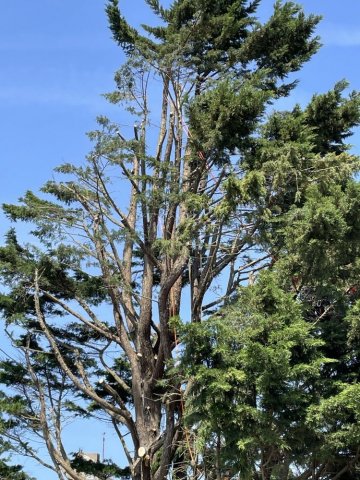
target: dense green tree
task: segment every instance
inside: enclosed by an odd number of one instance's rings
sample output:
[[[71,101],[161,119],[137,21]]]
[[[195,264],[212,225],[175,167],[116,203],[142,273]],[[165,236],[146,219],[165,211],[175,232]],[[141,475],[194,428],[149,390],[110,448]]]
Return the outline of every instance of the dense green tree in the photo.
[[[0,478],[3,480],[35,480],[34,478],[27,475],[23,470],[22,465],[15,465],[7,458],[3,457],[0,461]],[[6,452],[8,447],[5,443],[1,448],[2,452]]]
[[[1,460],[0,463],[0,478],[4,480],[33,480],[22,471],[22,467],[19,465],[9,465],[5,462]]]
[[[84,459],[82,454],[76,454],[72,461],[71,460],[71,465],[77,472],[81,472],[89,476],[95,476],[96,479],[101,480],[110,480],[118,479],[125,480],[130,478],[130,470],[128,467],[124,468],[119,468],[113,461],[107,460],[95,462],[91,460]]]
[[[306,109],[296,108],[291,112],[276,112],[267,117],[268,108],[297,85],[287,79],[319,49],[318,39],[312,35],[320,17],[308,16],[293,2],[276,2],[272,16],[263,24],[255,16],[260,1],[234,0],[177,0],[167,9],[156,0],[145,1],[158,17],[158,25],[134,29],[121,14],[117,0],[110,0],[106,9],[114,38],[128,57],[115,76],[116,90],[106,96],[126,109],[136,120],[132,133],[100,116],[98,129],[89,134],[94,146],[84,166],[64,165],[56,170],[67,178],[45,184],[42,197],[28,191],[17,205],[3,206],[10,220],[31,222],[37,245],[22,244],[11,229],[0,252],[0,270],[5,289],[0,302],[8,333],[23,360],[5,359],[1,365],[4,421],[9,420],[8,436],[23,453],[40,459],[31,443],[23,442],[25,433],[45,442],[54,469],[61,480],[83,478],[72,462],[61,435],[63,422],[69,415],[98,416],[111,423],[127,459],[133,480],[162,480],[171,474],[178,479],[199,474],[192,448],[195,427],[183,426],[184,407],[193,385],[176,367],[181,353],[181,322],[197,324],[232,300],[243,281],[252,281],[256,271],[280,262],[286,278],[294,280],[298,297],[308,295],[311,306],[322,280],[310,282],[310,270],[318,272],[310,257],[322,253],[316,235],[329,235],[328,242],[333,248],[326,260],[326,271],[344,270],[356,256],[357,229],[348,230],[357,202],[345,205],[351,188],[350,178],[359,166],[356,158],[348,154],[344,140],[359,120],[359,100],[355,93],[345,98],[343,82],[327,94],[315,96]],[[278,421],[286,437],[275,449],[278,456],[292,445],[286,401],[295,403],[302,393],[293,383],[317,378],[315,366],[321,359],[334,357],[326,351],[325,327],[316,339],[290,295],[274,284],[280,310],[269,314],[244,292],[242,312],[236,324],[241,331],[236,342],[245,340],[261,350],[261,343],[244,323],[247,317],[259,321],[259,336],[268,336],[270,345],[260,351],[265,359],[279,345],[279,356],[267,374],[265,360],[256,367],[251,382],[236,364],[224,387],[234,399],[234,409],[241,405],[243,390],[249,388],[256,375],[263,377],[262,393],[271,404],[271,373],[279,376],[279,382],[290,383]],[[262,431],[272,418],[270,411],[253,419],[257,437],[263,450],[270,449],[270,439]],[[245,465],[247,443],[245,437],[241,459],[229,451],[228,458],[251,472],[252,465]],[[301,400],[293,412],[297,422],[303,420],[308,404]],[[340,256],[337,249],[347,234],[349,241],[346,254]],[[312,203],[318,194],[325,204],[313,213]],[[216,448],[222,449],[222,433],[214,429]],[[267,320],[272,320],[280,338],[268,331]],[[301,229],[301,241],[297,245],[291,229]],[[337,228],[334,246],[326,227]],[[224,343],[224,348],[237,353],[238,344]],[[295,365],[289,365],[295,346],[299,351]],[[333,220],[328,217],[339,206],[341,211]],[[215,428],[213,417],[202,428]],[[224,436],[231,427],[224,416]],[[229,330],[231,323],[220,324],[219,329]],[[317,216],[324,222],[317,232]],[[287,462],[298,461],[294,452]],[[245,392],[243,408],[251,393]],[[272,442],[280,439],[276,430]],[[223,475],[220,463],[216,475]],[[159,82],[163,91],[159,100]],[[291,319],[285,309],[294,313]]]
[[[283,272],[263,273],[254,285],[240,289],[238,298],[232,304],[202,323],[186,326],[184,337],[186,347],[183,359],[183,367],[190,386],[186,409],[186,423],[191,433],[191,456],[196,459],[198,473],[209,479],[239,476],[246,479],[310,479],[357,478],[359,456],[358,353],[355,348],[348,345],[349,331],[346,320],[337,309],[336,316],[339,326],[334,326],[334,320],[326,311],[329,307],[316,301],[315,306],[301,300],[284,280]],[[348,310],[353,311],[352,300],[347,299]],[[341,337],[333,344],[334,340],[341,332]]]
[[[343,81],[327,94],[315,96],[304,110],[297,107],[291,112],[275,112],[261,128],[262,136],[256,139],[246,161],[263,181],[254,212],[254,219],[264,218],[259,230],[259,243],[272,253],[271,273],[263,274],[253,286],[242,288],[232,304],[201,324],[188,327],[186,334],[185,366],[193,380],[188,402],[188,423],[197,432],[198,443],[194,448],[202,463],[202,468],[210,478],[222,478],[227,471],[242,478],[280,479],[287,478],[310,479],[357,478],[359,457],[359,414],[357,397],[359,376],[358,322],[359,294],[359,183],[353,179],[359,167],[357,158],[345,152],[350,148],[343,142],[359,119],[359,97],[353,92],[347,101],[339,94],[346,85]],[[242,198],[241,179],[232,184],[232,202]]]
[[[306,320],[301,303],[296,300],[291,292],[285,292],[279,285],[279,280],[272,274],[262,274],[255,285],[242,288],[236,302],[205,322],[187,327],[184,362],[193,381],[186,419],[190,425],[196,425],[197,447],[207,478],[223,478],[226,472],[232,477],[240,471],[240,478],[253,479],[288,479],[292,468],[307,467],[315,437],[306,423],[308,407],[318,404],[318,388],[322,367],[331,361],[325,358],[320,351],[322,341],[311,334],[312,326]]]

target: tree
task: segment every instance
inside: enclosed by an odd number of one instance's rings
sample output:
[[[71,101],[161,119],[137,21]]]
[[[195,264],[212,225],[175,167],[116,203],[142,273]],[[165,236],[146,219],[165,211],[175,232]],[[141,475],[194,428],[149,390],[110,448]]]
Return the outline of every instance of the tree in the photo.
[[[358,170],[358,159],[345,153],[348,148],[342,141],[350,134],[345,120],[357,123],[359,116],[359,99],[355,93],[345,102],[340,94],[345,85],[342,81],[325,95],[315,96],[303,112],[298,106],[291,112],[275,112],[262,127],[263,136],[258,138],[249,158],[255,168],[272,180],[271,189],[264,192],[261,204],[270,210],[269,219],[260,227],[261,240],[272,252],[273,264],[254,284],[240,289],[238,296],[230,305],[199,325],[186,326],[184,365],[193,384],[188,398],[187,423],[198,438],[194,453],[198,455],[200,468],[207,478],[222,478],[227,471],[232,477],[240,472],[240,478],[263,479],[333,479],[358,477],[359,446],[359,414],[357,398],[359,375],[358,327],[359,289],[359,225],[358,220],[359,184],[353,177]]]
[[[192,456],[197,459],[197,474],[208,479],[228,478],[261,479],[310,479],[357,478],[359,430],[358,389],[358,356],[352,357],[351,372],[339,373],[344,367],[346,350],[348,363],[353,349],[346,346],[346,337],[340,351],[330,359],[323,355],[333,347],[326,331],[332,328],[333,320],[324,308],[321,313],[298,299],[276,270],[261,275],[255,285],[242,288],[236,301],[218,314],[201,323],[186,326],[185,342],[186,346],[183,363],[192,386],[187,400],[185,421],[192,435]],[[344,325],[337,310],[336,315],[343,329]],[[339,335],[339,329],[333,329],[333,335]],[[326,320],[331,325],[322,328]],[[348,300],[350,310],[352,302]]]
[[[7,480],[31,480],[29,476],[28,476],[23,472],[22,471],[22,467],[19,465],[9,465],[4,462],[5,461],[1,461],[0,464],[0,474],[2,479]]]
[[[10,459],[6,457],[2,457],[0,460],[0,478],[3,480],[36,480],[33,478],[28,476],[23,470],[22,466],[20,465],[9,464]],[[4,442],[1,446],[1,454],[5,453],[8,449],[8,445]]]
[[[267,273],[260,276],[256,284],[241,289],[237,301],[223,310],[221,316],[217,314],[200,324],[194,324],[187,327],[185,356],[183,360],[193,381],[193,388],[189,396],[186,419],[189,426],[196,429],[195,451],[199,458],[198,467],[207,479],[239,476],[245,479],[288,479],[295,468],[306,469],[316,437],[306,423],[308,408],[318,404],[319,385],[322,367],[331,361],[323,356],[320,350],[323,341],[311,335],[312,326],[304,317],[303,305],[295,299],[292,292],[285,292],[279,285],[279,280],[274,273]]]
[[[100,116],[98,129],[89,135],[94,144],[85,166],[63,165],[56,170],[69,179],[45,184],[42,198],[28,191],[17,205],[4,205],[8,218],[32,223],[37,246],[22,245],[12,230],[0,252],[1,275],[6,288],[0,304],[12,341],[23,355],[24,381],[16,377],[18,361],[8,360],[2,364],[4,391],[8,405],[13,400],[10,385],[21,391],[18,411],[3,410],[6,418],[13,418],[17,432],[27,431],[45,441],[58,478],[80,479],[61,438],[63,416],[99,414],[112,424],[126,455],[132,479],[164,479],[171,471],[175,478],[184,478],[194,465],[189,464],[189,430],[182,424],[184,406],[191,387],[174,366],[180,354],[179,337],[180,315],[183,322],[200,323],[202,319],[234,297],[239,286],[257,271],[273,263],[282,244],[281,229],[273,226],[305,193],[308,184],[351,176],[357,161],[347,153],[343,140],[359,119],[358,97],[343,98],[341,85],[328,94],[334,105],[333,116],[323,118],[320,110],[330,102],[316,96],[307,110],[275,114],[264,124],[269,105],[290,93],[297,83],[287,80],[319,47],[318,39],[312,35],[320,17],[305,15],[299,5],[276,2],[271,18],[262,25],[255,16],[259,1],[233,0],[177,0],[166,10],[155,0],[145,1],[160,20],[158,25],[139,31],[130,26],[120,12],[117,0],[109,1],[106,10],[114,37],[128,57],[116,75],[116,91],[107,95],[108,99],[125,107],[136,119],[132,136],[126,137],[120,126]],[[151,86],[153,78],[162,85],[161,101]],[[37,455],[27,442],[23,453]],[[224,286],[220,295],[213,295],[217,284]],[[317,150],[310,140],[312,135],[319,141]],[[333,120],[331,135],[325,123]],[[331,175],[322,171],[331,165]]]

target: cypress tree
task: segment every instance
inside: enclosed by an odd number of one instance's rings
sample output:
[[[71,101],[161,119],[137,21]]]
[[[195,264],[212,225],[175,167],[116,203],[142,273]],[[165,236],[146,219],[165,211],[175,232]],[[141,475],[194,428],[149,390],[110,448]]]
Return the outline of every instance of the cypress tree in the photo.
[[[313,235],[327,235],[328,229],[338,229],[325,271],[343,267],[355,254],[356,229],[348,230],[356,204],[347,209],[344,200],[359,162],[347,150],[344,140],[359,120],[359,101],[355,93],[346,98],[341,83],[325,96],[316,96],[304,111],[298,106],[291,112],[277,112],[267,118],[269,105],[290,94],[296,83],[287,78],[315,54],[320,43],[313,33],[320,17],[304,14],[301,7],[291,2],[276,2],[272,16],[263,24],[255,17],[260,1],[234,0],[176,0],[166,9],[156,0],[145,1],[158,18],[157,25],[133,29],[122,14],[117,0],[108,1],[106,11],[113,37],[126,54],[126,61],[115,75],[116,89],[106,97],[126,109],[135,119],[133,133],[126,135],[122,127],[100,116],[97,129],[89,134],[94,146],[84,166],[62,165],[56,171],[67,178],[46,183],[40,196],[28,191],[17,205],[3,206],[10,220],[31,222],[37,246],[23,245],[11,229],[0,252],[1,276],[6,289],[0,299],[0,306],[13,342],[23,356],[22,366],[10,359],[1,363],[2,378],[7,398],[4,416],[13,420],[6,432],[16,448],[42,461],[32,445],[22,443],[21,430],[43,439],[53,463],[43,465],[54,470],[60,478],[82,479],[61,437],[62,424],[68,415],[90,416],[100,412],[112,426],[126,457],[130,476],[135,480],[161,480],[170,475],[179,478],[203,473],[191,446],[194,430],[182,422],[192,382],[177,369],[183,323],[197,324],[235,298],[239,286],[261,269],[269,267],[288,254],[290,262],[281,264],[288,278],[301,278],[304,293],[311,271],[318,271],[310,259],[321,250],[319,243],[305,240],[298,246],[291,236],[292,225]],[[304,342],[299,354],[300,375],[306,375],[304,364],[327,358],[325,350],[313,352],[315,343],[289,294],[276,290],[298,319],[295,331],[286,318],[275,312],[272,318],[283,340],[277,365],[289,358],[294,340]],[[324,200],[321,231],[315,231],[318,224],[310,203],[318,195]],[[349,251],[341,259],[336,250],[345,235],[349,235]],[[280,379],[294,383],[296,368],[290,365]],[[215,297],[209,293],[220,283],[223,290]],[[342,208],[332,222],[328,218],[338,205]],[[222,449],[222,434],[217,431],[216,448]],[[263,336],[267,317],[260,312]],[[161,99],[151,84],[161,85]],[[213,475],[222,475],[220,462]],[[299,247],[305,254],[295,257]],[[256,309],[259,305],[246,299]],[[252,336],[246,328],[242,334]]]

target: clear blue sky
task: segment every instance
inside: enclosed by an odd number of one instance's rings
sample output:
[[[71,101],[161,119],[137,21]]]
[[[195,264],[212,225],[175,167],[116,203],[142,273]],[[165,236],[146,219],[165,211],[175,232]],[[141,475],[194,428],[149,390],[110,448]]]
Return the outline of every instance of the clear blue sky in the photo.
[[[104,0],[12,0],[2,4],[0,23],[0,65],[1,153],[0,202],[13,202],[27,189],[38,189],[52,174],[52,169],[61,162],[81,162],[89,147],[85,132],[95,127],[95,117],[100,114],[106,114],[116,121],[123,121],[124,117],[119,108],[107,105],[99,94],[112,90],[113,84],[113,73],[121,63],[123,57],[119,48],[112,42],[104,13]],[[324,14],[324,19],[319,28],[325,46],[299,74],[301,83],[290,99],[290,103],[307,101],[313,92],[327,91],[338,79],[347,78],[353,88],[360,89],[359,61],[360,43],[360,2],[356,0],[344,0],[340,3],[328,0],[302,1],[306,11]],[[120,0],[123,10],[134,24],[148,19],[142,0]],[[263,0],[262,10],[269,11],[273,2],[269,0]],[[5,227],[1,220],[0,237]]]
[[[84,133],[95,127],[95,117],[102,113],[121,123],[127,121],[119,108],[108,105],[99,95],[113,88],[113,74],[123,59],[120,49],[112,42],[104,12],[104,0],[13,0],[2,2],[0,25],[0,94],[1,126],[0,130],[1,150],[0,202],[14,202],[27,189],[36,190],[51,177],[53,168],[63,162],[80,163],[89,149],[89,143]],[[289,107],[298,102],[303,104],[310,99],[313,93],[326,91],[338,80],[345,78],[349,80],[352,88],[360,90],[360,4],[359,0],[307,0],[302,2],[307,13],[318,13],[325,16],[318,30],[325,46],[297,76],[302,81],[287,103]],[[142,0],[120,0],[124,12],[133,24],[147,21],[148,15]],[[87,442],[84,435],[72,436],[74,451],[79,442],[84,449],[101,449],[100,431],[95,434],[91,427],[91,432],[86,432]],[[358,132],[350,141],[354,146],[354,151],[360,152],[360,136]],[[0,238],[9,227],[4,217],[0,216]],[[262,13],[270,12],[273,1],[263,0]],[[50,480],[51,476],[46,473],[38,476],[39,480]]]

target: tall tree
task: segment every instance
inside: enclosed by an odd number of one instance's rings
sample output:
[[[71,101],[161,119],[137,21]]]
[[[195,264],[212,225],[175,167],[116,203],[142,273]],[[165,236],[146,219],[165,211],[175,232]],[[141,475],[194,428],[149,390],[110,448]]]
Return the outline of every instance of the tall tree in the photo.
[[[187,423],[198,437],[194,452],[198,457],[201,471],[206,472],[206,478],[222,478],[227,473],[250,479],[322,479],[357,478],[359,457],[359,414],[357,398],[359,375],[358,329],[359,287],[359,221],[358,217],[359,183],[353,179],[359,168],[359,159],[345,152],[350,148],[344,142],[350,127],[359,122],[359,96],[353,92],[347,101],[340,95],[346,84],[341,82],[326,94],[315,96],[304,110],[297,107],[291,112],[275,112],[262,127],[262,135],[256,141],[246,161],[267,179],[256,216],[265,213],[266,219],[260,227],[260,242],[272,252],[271,273],[262,274],[254,285],[242,288],[234,302],[201,324],[186,327],[184,365],[192,381],[187,408]]]
[[[198,471],[207,479],[232,478],[240,474],[240,478],[262,480],[295,478],[296,468],[303,472],[311,462],[312,450],[316,437],[306,423],[307,410],[318,403],[318,387],[322,366],[331,361],[324,357],[320,350],[321,340],[311,335],[312,325],[306,321],[302,304],[295,299],[293,293],[284,291],[279,285],[279,278],[271,272],[261,275],[255,285],[241,288],[237,301],[201,324],[194,324],[186,328],[186,348],[183,362],[193,383],[186,410],[186,422],[194,433],[193,454],[197,456]]]
[[[281,97],[289,95],[296,82],[287,81],[289,73],[299,70],[318,48],[318,39],[312,35],[320,17],[305,15],[299,5],[276,2],[272,16],[262,25],[255,16],[260,1],[234,0],[178,0],[166,9],[156,0],[145,1],[159,19],[158,25],[136,30],[122,17],[117,0],[109,1],[106,10],[114,37],[128,57],[116,75],[116,91],[107,95],[108,99],[125,107],[136,119],[132,135],[127,137],[121,126],[99,117],[99,128],[89,135],[95,144],[85,166],[62,165],[56,172],[68,175],[68,180],[46,183],[43,198],[27,191],[20,204],[3,206],[10,219],[31,222],[38,246],[21,245],[12,230],[0,252],[1,274],[7,290],[1,298],[1,307],[12,339],[23,353],[26,381],[12,384],[22,390],[20,412],[4,412],[20,417],[21,427],[44,439],[59,478],[80,479],[61,439],[61,417],[71,411],[88,416],[95,409],[112,424],[127,458],[133,480],[165,479],[171,470],[180,478],[187,475],[189,433],[182,423],[184,405],[190,386],[174,369],[174,362],[180,354],[178,329],[180,321],[197,323],[231,298],[244,280],[275,260],[281,236],[268,220],[276,216],[280,209],[286,213],[329,164],[333,175],[351,175],[355,159],[343,152],[343,140],[358,120],[357,98],[344,99],[338,86],[335,93],[329,93],[339,117],[332,136],[326,137],[327,128],[319,112],[323,104],[317,96],[306,112],[276,114],[264,125],[267,107]],[[3,383],[9,385],[6,375],[16,375],[16,362],[10,360],[2,365]],[[318,151],[308,142],[303,146],[301,136],[305,131],[318,136]],[[291,121],[300,124],[300,135],[291,136]],[[161,84],[161,100],[152,83]],[[39,401],[36,408],[30,406],[35,394]]]

